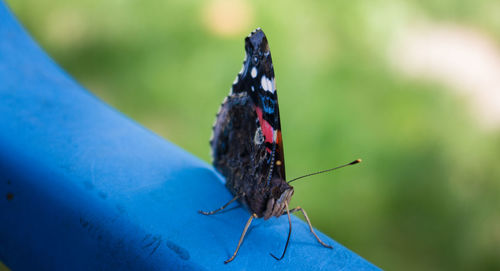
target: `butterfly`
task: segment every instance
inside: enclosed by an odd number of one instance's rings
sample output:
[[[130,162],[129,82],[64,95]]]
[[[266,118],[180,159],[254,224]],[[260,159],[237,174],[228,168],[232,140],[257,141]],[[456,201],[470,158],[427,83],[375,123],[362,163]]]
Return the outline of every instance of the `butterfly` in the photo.
[[[311,232],[320,244],[328,248],[333,248],[321,240],[314,231],[306,212],[300,207],[289,209],[289,202],[294,193],[294,189],[289,183],[300,178],[336,169],[331,169],[306,175],[287,182],[285,175],[285,166],[278,100],[273,65],[268,41],[263,31],[259,27],[245,38],[245,57],[242,68],[233,83],[230,93],[224,100],[217,114],[210,143],[212,151],[213,165],[226,179],[226,186],[234,197],[222,207],[210,212],[200,211],[203,215],[211,215],[221,211],[236,200],[246,207],[251,214],[245,226],[233,255],[225,263],[232,261],[236,256],[248,229],[253,219],[260,218],[268,219],[274,216],[278,217],[287,214],[289,223],[288,237],[281,258],[271,254],[275,259],[280,260],[284,257],[290,238],[292,226],[290,218],[290,213],[301,211],[306,219]],[[359,159],[351,163],[336,168],[360,162]]]

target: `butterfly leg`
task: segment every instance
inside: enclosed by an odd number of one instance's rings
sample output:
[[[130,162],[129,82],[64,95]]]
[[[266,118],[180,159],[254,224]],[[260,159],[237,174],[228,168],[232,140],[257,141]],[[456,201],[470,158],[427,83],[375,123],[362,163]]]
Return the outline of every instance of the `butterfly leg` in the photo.
[[[308,217],[306,212],[305,211],[305,210],[298,206],[291,210],[290,209],[290,213],[295,213],[293,212],[301,211],[309,226],[309,228],[311,232],[315,237],[319,243],[325,247],[330,248],[334,248],[330,245],[328,245],[322,241],[321,240],[314,231],[311,223],[309,218]]]
[[[286,208],[286,212],[288,217],[289,225],[289,230],[287,239],[284,250],[280,258],[277,257],[271,253],[270,254],[272,257],[279,261],[280,260],[283,258],[286,252],[289,242],[291,234],[292,229],[292,225],[291,221],[290,212],[288,206],[288,205],[285,201]]]
[[[236,256],[243,241],[245,235],[253,219],[257,217],[257,216],[254,212],[248,220],[242,233],[240,238],[236,249],[234,253],[231,258],[225,261],[224,263],[226,264],[232,261]]]
[[[236,196],[228,202],[226,204],[219,208],[215,210],[206,212],[204,211],[199,210],[198,212],[205,215],[211,215],[216,213],[224,209],[233,202],[239,198],[239,196]]]

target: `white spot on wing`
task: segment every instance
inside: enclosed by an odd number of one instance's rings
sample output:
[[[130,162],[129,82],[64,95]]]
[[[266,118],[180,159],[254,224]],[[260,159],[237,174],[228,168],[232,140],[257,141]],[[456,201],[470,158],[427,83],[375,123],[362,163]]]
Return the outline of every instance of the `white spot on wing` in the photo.
[[[264,141],[264,137],[262,132],[261,127],[258,127],[255,133],[254,138],[254,143],[255,145],[259,145],[263,143]]]
[[[261,86],[266,92],[267,90],[267,84],[266,79],[268,79],[264,76],[262,76],[261,81]]]
[[[271,80],[266,77],[267,76],[262,76],[261,81],[261,85],[264,90],[269,92],[274,93],[275,89],[274,83],[274,79]]]
[[[239,76],[236,76],[235,80],[233,81],[233,85],[238,83],[239,79]]]
[[[251,71],[251,75],[253,79],[254,78],[257,76],[257,71],[256,67],[253,67]]]

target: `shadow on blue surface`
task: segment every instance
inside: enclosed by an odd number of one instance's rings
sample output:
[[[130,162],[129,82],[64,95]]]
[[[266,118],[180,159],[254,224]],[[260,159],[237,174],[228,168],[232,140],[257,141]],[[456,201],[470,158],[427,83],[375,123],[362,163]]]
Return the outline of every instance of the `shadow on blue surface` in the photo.
[[[215,209],[232,198],[218,174],[207,164],[135,123],[87,92],[49,58],[26,33],[3,3],[0,1],[0,138],[0,260],[13,270],[106,270],[125,269],[148,270],[183,269],[301,269],[372,270],[377,268],[339,244],[318,232],[321,238],[334,246],[333,250],[322,248],[310,233],[306,224],[294,217],[294,229],[289,249],[285,258],[280,263],[269,256],[269,252],[281,253],[289,227],[286,217],[255,222],[246,238],[235,261],[227,265],[222,264],[232,253],[249,213],[242,208],[234,208],[221,214],[209,217],[198,214],[197,209]]]

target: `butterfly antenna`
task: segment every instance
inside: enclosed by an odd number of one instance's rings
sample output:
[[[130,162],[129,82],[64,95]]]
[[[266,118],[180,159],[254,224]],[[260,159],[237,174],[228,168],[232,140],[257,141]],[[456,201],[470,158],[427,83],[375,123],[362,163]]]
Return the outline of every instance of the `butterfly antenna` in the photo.
[[[362,160],[360,159],[358,159],[354,161],[343,165],[328,169],[312,173],[301,176],[293,179],[287,182],[288,184],[299,179],[315,175],[319,174],[324,173],[338,169],[348,166],[357,164],[361,162]]]

